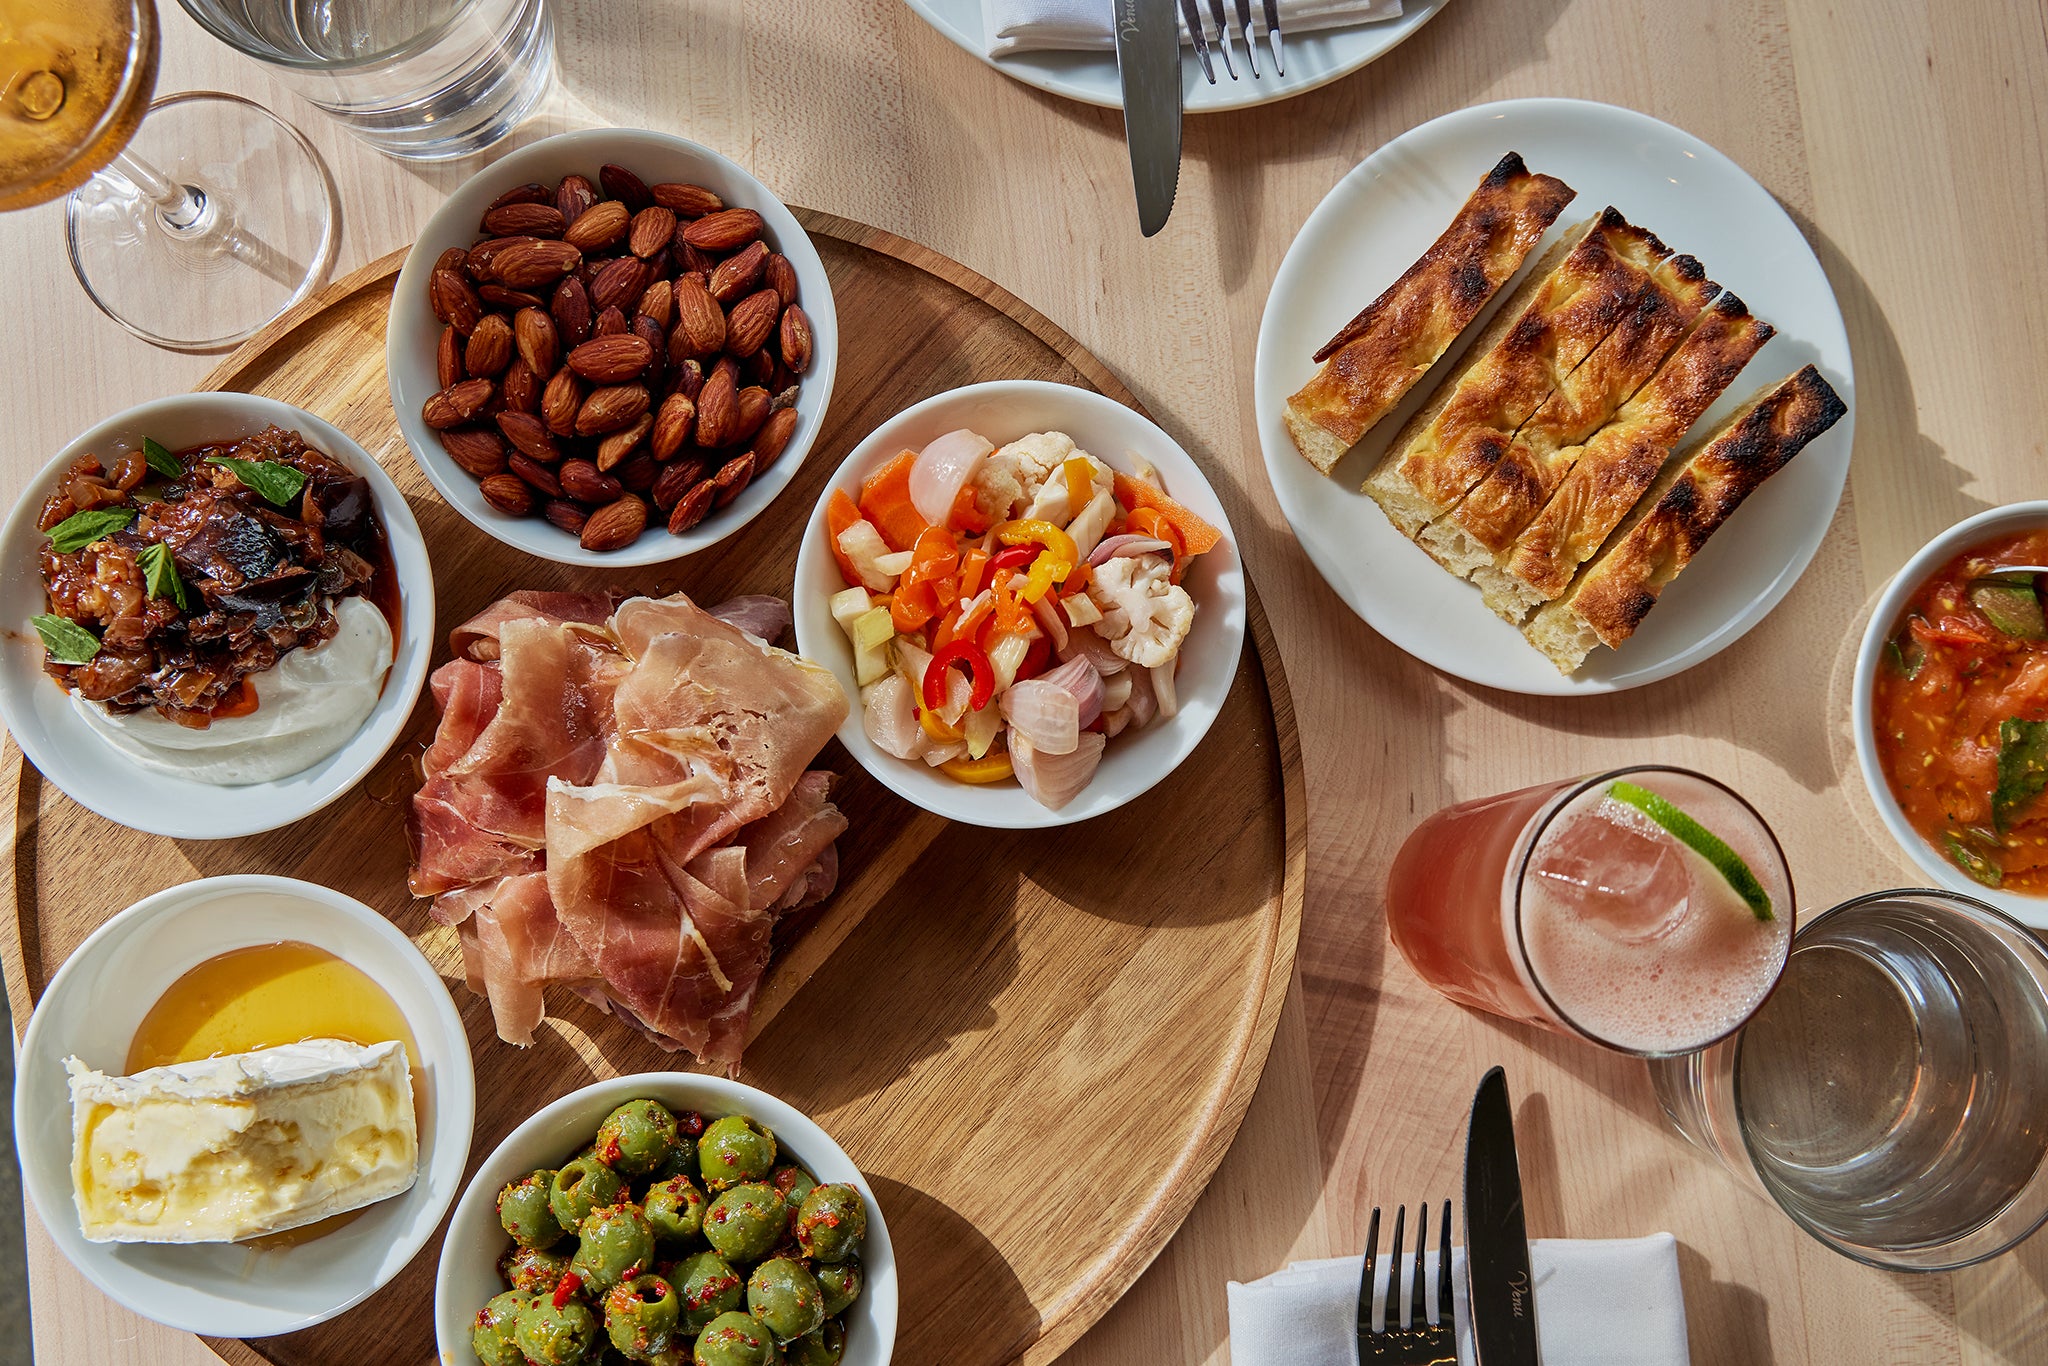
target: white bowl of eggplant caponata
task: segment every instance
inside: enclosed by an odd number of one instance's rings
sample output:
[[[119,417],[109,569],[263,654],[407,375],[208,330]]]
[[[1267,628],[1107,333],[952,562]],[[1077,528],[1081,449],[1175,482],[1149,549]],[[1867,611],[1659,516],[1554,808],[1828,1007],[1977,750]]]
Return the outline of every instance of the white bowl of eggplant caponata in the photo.
[[[599,1082],[560,1098],[518,1126],[483,1163],[456,1208],[444,1242],[436,1288],[436,1327],[440,1359],[456,1366],[575,1366],[622,1359],[670,1366],[887,1366],[898,1318],[896,1271],[886,1224],[869,1184],[842,1149],[802,1113],[765,1092],[723,1078],[689,1073],[648,1073]]]
[[[678,137],[647,131],[596,128],[552,137],[503,157],[457,189],[426,224],[397,280],[386,337],[392,407],[412,453],[442,496],[479,529],[512,546],[558,562],[622,569],[670,561],[718,542],[756,517],[788,483],[821,429],[837,366],[836,314],[824,265],[796,217],[756,179],[726,157]]]

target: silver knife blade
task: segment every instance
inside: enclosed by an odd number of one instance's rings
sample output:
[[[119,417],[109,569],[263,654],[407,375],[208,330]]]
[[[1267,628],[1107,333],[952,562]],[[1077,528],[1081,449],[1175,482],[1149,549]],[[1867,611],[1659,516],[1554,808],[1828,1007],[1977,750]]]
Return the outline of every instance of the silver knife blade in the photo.
[[[1149,237],[1163,229],[1174,203],[1181,157],[1181,71],[1180,46],[1174,0],[1115,0],[1115,42],[1122,90],[1126,136],[1142,235]]]
[[[1469,1305],[1475,1352],[1479,1366],[1540,1366],[1539,1342],[1522,1193],[1511,1109],[1503,1069],[1496,1066],[1483,1077],[1474,1099],[1466,1155],[1464,1209]]]

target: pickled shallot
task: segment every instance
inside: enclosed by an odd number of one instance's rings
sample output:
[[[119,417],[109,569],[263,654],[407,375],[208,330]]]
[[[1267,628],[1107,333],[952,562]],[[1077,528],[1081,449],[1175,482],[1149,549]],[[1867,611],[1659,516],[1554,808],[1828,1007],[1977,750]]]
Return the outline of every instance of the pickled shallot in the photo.
[[[854,490],[834,491],[826,508],[827,531],[845,589],[832,597],[831,614],[851,643],[866,735],[878,748],[905,762],[922,762],[962,782],[982,784],[1015,780],[1035,801],[1059,810],[1087,787],[1110,738],[1176,714],[1175,674],[1197,607],[1183,580],[1190,561],[1221,543],[1220,533],[1148,480],[1113,469],[1058,432],[1031,433],[1001,446],[963,428],[883,463]]]

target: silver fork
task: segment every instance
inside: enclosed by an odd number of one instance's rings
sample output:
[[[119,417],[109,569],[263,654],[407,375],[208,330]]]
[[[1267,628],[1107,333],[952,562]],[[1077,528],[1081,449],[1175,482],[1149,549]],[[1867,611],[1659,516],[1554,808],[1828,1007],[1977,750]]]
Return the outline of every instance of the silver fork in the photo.
[[[1213,86],[1217,80],[1211,54],[1211,39],[1197,0],[1180,0],[1182,15],[1207,82]],[[1223,0],[1208,0],[1215,27],[1215,42],[1220,50],[1226,74],[1234,82],[1239,76],[1232,50],[1230,23]],[[1261,79],[1253,27],[1251,0],[1234,0],[1239,35],[1243,40],[1252,79]],[[1277,0],[1263,0],[1265,30],[1272,48],[1275,74],[1284,76],[1284,55]]]
[[[1410,1310],[1405,1327],[1400,1321],[1405,1205],[1397,1208],[1389,1260],[1391,1264],[1383,1329],[1374,1332],[1375,1279],[1381,1210],[1375,1206],[1370,1221],[1357,1306],[1357,1339],[1360,1363],[1380,1363],[1384,1366],[1456,1366],[1457,1358],[1453,1310],[1450,1247],[1450,1201],[1443,1201],[1439,1238],[1439,1319],[1433,1324],[1427,1320],[1425,1306],[1425,1248],[1429,1208],[1426,1202],[1418,1206]]]

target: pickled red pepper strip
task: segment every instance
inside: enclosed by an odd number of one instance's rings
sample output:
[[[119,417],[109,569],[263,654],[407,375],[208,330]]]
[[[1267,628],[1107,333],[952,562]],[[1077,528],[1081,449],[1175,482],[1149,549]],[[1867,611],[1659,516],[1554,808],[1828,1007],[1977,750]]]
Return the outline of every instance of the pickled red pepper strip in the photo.
[[[1027,568],[1041,552],[1039,545],[1032,543],[1007,548],[995,555],[989,562],[990,571],[1006,571]]]
[[[987,706],[994,695],[996,676],[993,664],[984,650],[971,640],[955,639],[934,654],[924,676],[922,690],[926,706],[933,711],[941,709],[947,701],[947,670],[955,663],[963,664],[968,670],[971,682],[970,708],[977,711]]]
[[[583,1285],[582,1278],[576,1273],[570,1271],[563,1274],[552,1295],[552,1306],[557,1309],[563,1308],[575,1294],[579,1292]]]

